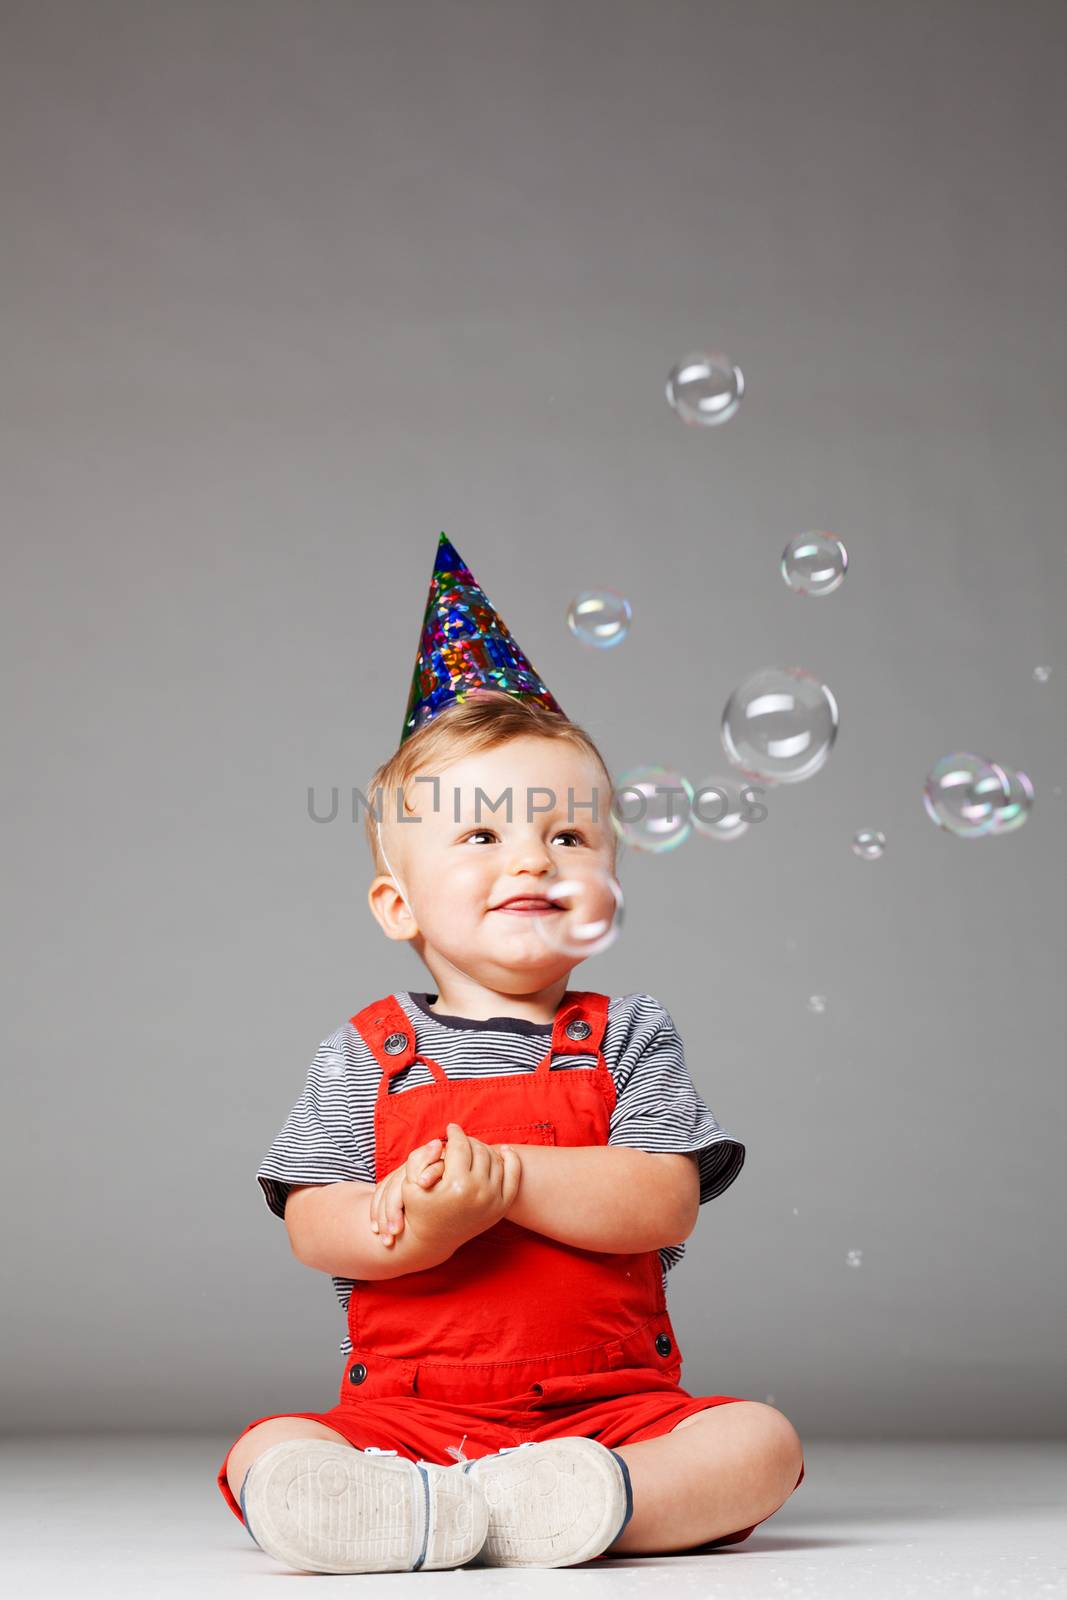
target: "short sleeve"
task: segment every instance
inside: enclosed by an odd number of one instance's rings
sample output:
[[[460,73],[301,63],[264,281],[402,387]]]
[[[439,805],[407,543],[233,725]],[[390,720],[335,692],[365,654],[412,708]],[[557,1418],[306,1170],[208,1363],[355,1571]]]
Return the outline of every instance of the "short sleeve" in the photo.
[[[687,1068],[682,1040],[669,1013],[649,995],[626,996],[633,1003],[616,1064],[612,1069],[617,1096],[609,1127],[608,1144],[642,1149],[655,1153],[695,1153],[698,1159],[700,1205],[718,1196],[730,1186],[742,1170],[746,1147],[722,1126],[699,1093]]]
[[[321,1042],[308,1071],[302,1091],[260,1165],[256,1175],[270,1211],[283,1218],[289,1189],[296,1185],[358,1180],[374,1183],[374,1173],[366,1155],[366,1139],[360,1138],[353,1067],[342,1030]]]

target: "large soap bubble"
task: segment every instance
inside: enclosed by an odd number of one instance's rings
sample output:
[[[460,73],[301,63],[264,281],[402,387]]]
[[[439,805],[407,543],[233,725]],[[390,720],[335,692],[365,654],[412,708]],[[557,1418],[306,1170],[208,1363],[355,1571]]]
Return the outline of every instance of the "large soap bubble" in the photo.
[[[675,771],[655,765],[631,769],[618,780],[613,796],[611,810],[612,823],[621,838],[635,849],[658,854],[681,845],[691,832],[693,789],[687,778]]]
[[[568,875],[550,877],[542,882],[541,888],[561,910],[537,916],[533,923],[546,944],[555,951],[580,959],[596,955],[611,947],[622,928],[624,906],[622,889],[613,874],[597,867],[580,871],[572,869]]]
[[[1026,820],[1033,797],[1033,789],[1025,774],[1014,774],[997,763],[971,753],[955,752],[940,759],[928,775],[923,794],[924,806],[929,816],[938,826],[963,839],[982,837],[990,833],[1012,831]]]
[[[632,617],[632,607],[627,599],[609,590],[583,591],[571,601],[567,613],[567,620],[570,630],[582,643],[595,648],[609,648],[621,642],[627,635]]]
[[[793,539],[786,547],[780,560],[780,568],[784,581],[793,592],[807,596],[820,596],[830,594],[842,584],[848,565],[847,551],[841,541],[832,535],[820,532],[810,532]]]
[[[838,708],[832,692],[811,674],[798,668],[767,668],[755,674],[731,694],[722,716],[722,744],[730,761],[747,776],[766,783],[797,783],[811,777],[825,764],[838,732]]]
[[[695,353],[686,357],[672,368],[666,384],[667,400],[686,424],[708,427],[724,423],[737,413],[744,391],[743,373],[723,354]]]

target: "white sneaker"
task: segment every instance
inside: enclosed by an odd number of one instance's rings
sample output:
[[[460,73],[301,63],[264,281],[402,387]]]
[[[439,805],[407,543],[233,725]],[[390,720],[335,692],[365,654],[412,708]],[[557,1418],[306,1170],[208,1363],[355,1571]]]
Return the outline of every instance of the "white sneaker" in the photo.
[[[354,1448],[320,1439],[288,1440],[268,1448],[252,1463],[241,1489],[248,1530],[259,1545],[278,1561],[302,1571],[335,1573],[412,1571],[460,1567],[478,1553],[486,1537],[489,1510],[475,1481],[450,1468],[399,1456],[396,1451]]]
[[[629,1474],[621,1458],[595,1440],[577,1435],[511,1447],[446,1470],[475,1479],[488,1505],[489,1525],[485,1542],[479,1554],[479,1564],[506,1567],[561,1567],[591,1560],[616,1541],[631,1517],[632,1501]]]

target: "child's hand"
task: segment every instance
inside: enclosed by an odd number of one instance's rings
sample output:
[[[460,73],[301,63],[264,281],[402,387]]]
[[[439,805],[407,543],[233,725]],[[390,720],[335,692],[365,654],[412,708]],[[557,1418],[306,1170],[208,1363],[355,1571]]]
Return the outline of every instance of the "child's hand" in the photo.
[[[490,1146],[464,1132],[460,1124],[448,1123],[442,1178],[428,1189],[412,1180],[401,1179],[404,1210],[413,1235],[434,1251],[451,1251],[491,1226],[508,1212],[518,1193],[522,1169],[518,1152],[510,1146]]]
[[[438,1181],[444,1170],[444,1160],[440,1159],[444,1141],[436,1138],[412,1151],[404,1162],[377,1184],[371,1200],[369,1218],[372,1231],[380,1235],[382,1244],[390,1246],[403,1227],[404,1198],[403,1187],[405,1179],[428,1189]]]

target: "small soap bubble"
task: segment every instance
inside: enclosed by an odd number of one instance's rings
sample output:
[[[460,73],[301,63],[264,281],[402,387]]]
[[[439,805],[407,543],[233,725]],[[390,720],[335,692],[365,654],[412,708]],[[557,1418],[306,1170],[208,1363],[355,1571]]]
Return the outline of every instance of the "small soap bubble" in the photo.
[[[632,607],[626,598],[608,590],[583,591],[571,601],[567,611],[567,622],[572,633],[584,644],[593,648],[606,649],[616,645],[626,638],[632,618]]]
[[[688,779],[676,771],[655,765],[631,769],[621,776],[614,790],[611,807],[612,823],[620,837],[633,848],[650,853],[659,853],[678,847],[689,835],[693,827],[692,812],[693,789]]]
[[[863,1253],[862,1249],[850,1249],[847,1253],[846,1261],[850,1267],[857,1268],[862,1265]]]
[[[345,1068],[344,1058],[334,1053],[328,1053],[322,1058],[321,1067],[324,1076],[332,1078],[343,1076]]]
[[[1003,769],[982,757],[965,752],[955,752],[940,759],[929,772],[924,789],[923,799],[926,812],[937,825],[959,838],[968,839],[980,837],[992,831],[999,816],[1009,805],[1008,781]]]
[[[842,542],[834,536],[823,532],[810,532],[793,539],[786,547],[780,561],[780,571],[787,586],[797,594],[816,597],[833,593],[843,582],[848,564],[847,552]]]
[[[838,709],[832,692],[813,675],[799,668],[768,668],[757,672],[732,693],[722,713],[721,741],[731,763],[749,777],[765,783],[805,781],[819,771],[828,758],[837,735]]]
[[[798,1208],[794,1207],[792,1209],[792,1213],[794,1216],[798,1216],[799,1212]]]
[[[721,776],[706,777],[700,784],[694,785],[691,819],[694,831],[708,838],[726,842],[740,837],[749,830],[750,820],[755,814],[754,805],[758,799],[749,783],[735,775]]]
[[[542,881],[542,890],[560,909],[533,916],[533,922],[538,933],[551,950],[580,959],[600,954],[614,943],[622,928],[624,917],[623,893],[617,879],[608,871],[591,867],[581,872],[573,871],[570,876],[556,876]]]
[[[1037,665],[1033,670],[1033,677],[1036,682],[1044,684],[1049,681],[1051,674],[1051,669],[1046,665]]]
[[[852,842],[852,849],[855,855],[861,859],[869,861],[880,860],[884,853],[886,844],[886,836],[882,832],[875,830],[860,830],[855,835]]]
[[[741,370],[722,354],[696,353],[686,357],[672,368],[666,383],[666,399],[686,424],[706,427],[719,425],[731,419],[739,408],[744,391],[744,380]]]
[[[827,1005],[827,1000],[826,996],[819,994],[814,994],[809,997],[808,1004],[808,1009],[814,1014],[822,1014],[826,1011]]]
[[[775,1405],[775,1397],[772,1393],[768,1393],[765,1398],[765,1403],[771,1405]]]

